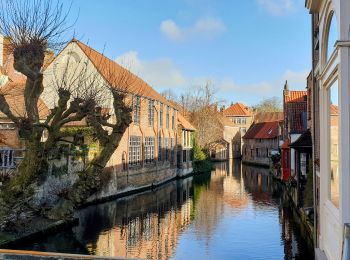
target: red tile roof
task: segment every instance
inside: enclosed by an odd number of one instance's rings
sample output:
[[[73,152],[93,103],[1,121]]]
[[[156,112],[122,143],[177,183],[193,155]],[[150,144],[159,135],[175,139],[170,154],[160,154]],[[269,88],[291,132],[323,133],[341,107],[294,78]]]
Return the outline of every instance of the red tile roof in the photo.
[[[183,129],[190,130],[190,131],[194,131],[196,130],[193,125],[189,122],[179,113],[178,114],[177,119],[180,125],[182,125]]]
[[[5,85],[5,86],[0,88],[0,93],[3,94],[10,107],[10,109],[15,116],[25,116],[26,114],[25,104],[24,97],[24,93],[25,83],[19,82],[10,82]],[[38,105],[39,115],[41,119],[45,119],[49,113],[49,110],[43,101],[39,98]],[[1,112],[0,113],[0,118],[7,118],[7,116]]]
[[[285,95],[284,98],[284,99],[286,103],[291,102],[302,102],[307,101],[307,91],[289,91],[289,95]]]
[[[85,44],[75,39],[71,41],[77,45],[85,54],[90,60],[98,71],[107,82],[111,86],[122,91],[154,99],[173,107],[171,103],[167,101],[167,100],[144,81],[120,65]],[[124,79],[121,83],[119,75],[123,75]]]
[[[338,106],[332,105],[330,107],[330,114],[333,115],[339,115],[339,111]]]
[[[258,112],[254,117],[254,121],[255,123],[268,122],[279,121],[283,121],[284,119],[284,113],[282,112]]]
[[[274,122],[270,122],[254,123],[243,137],[243,139],[271,139],[275,138],[280,135],[279,134],[279,123],[280,122],[276,121]]]
[[[237,102],[223,111],[224,115],[227,116],[251,116],[252,114],[248,107],[245,105],[241,103]]]
[[[1,130],[0,137],[0,147],[6,147],[16,149],[23,149],[24,145],[24,144],[21,140],[18,135],[18,131],[15,129],[7,129],[5,130]]]

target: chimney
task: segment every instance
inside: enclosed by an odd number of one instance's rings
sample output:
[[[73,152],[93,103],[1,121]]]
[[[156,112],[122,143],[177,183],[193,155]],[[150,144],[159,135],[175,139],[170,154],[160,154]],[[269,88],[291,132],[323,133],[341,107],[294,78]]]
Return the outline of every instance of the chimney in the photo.
[[[287,79],[284,86],[283,95],[285,96],[289,96],[289,89]]]

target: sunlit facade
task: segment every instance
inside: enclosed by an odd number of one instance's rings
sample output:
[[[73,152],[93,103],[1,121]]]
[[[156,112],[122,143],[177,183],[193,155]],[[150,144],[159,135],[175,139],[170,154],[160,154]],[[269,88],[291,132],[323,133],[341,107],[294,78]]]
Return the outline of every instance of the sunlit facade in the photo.
[[[313,66],[312,70],[314,115],[314,129],[313,133],[314,153],[320,157],[315,159],[314,165],[315,233],[316,259],[322,255],[328,259],[342,259],[344,223],[350,223],[350,206],[349,202],[350,194],[350,176],[349,172],[350,166],[350,64],[350,0],[306,0],[306,6],[310,11],[312,19],[313,51]]]

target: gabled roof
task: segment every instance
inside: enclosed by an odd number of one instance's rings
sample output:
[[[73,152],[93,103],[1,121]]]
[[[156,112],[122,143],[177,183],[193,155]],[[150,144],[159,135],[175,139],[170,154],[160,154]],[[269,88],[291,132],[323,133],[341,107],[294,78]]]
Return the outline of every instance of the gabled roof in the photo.
[[[23,82],[8,82],[5,86],[0,88],[0,93],[4,95],[7,102],[8,102],[10,109],[15,116],[25,116],[26,114],[25,104],[24,97],[24,93],[25,83]],[[44,119],[48,116],[49,112],[48,108],[42,100],[43,99],[39,98],[38,105],[38,107],[40,119]],[[7,116],[1,112],[0,113],[0,118],[7,118]]]
[[[268,122],[279,121],[283,121],[284,119],[284,113],[282,112],[258,112],[254,117],[254,121],[255,123]]]
[[[252,114],[248,107],[242,103],[237,102],[223,111],[223,114],[226,116],[251,116]]]
[[[93,49],[87,45],[75,39],[71,41],[76,44],[84,53],[92,63],[103,78],[107,81],[109,85],[122,91],[154,99],[159,101],[165,104],[173,106],[167,100],[144,81],[134,74],[120,65]],[[123,75],[127,78],[123,81],[121,85],[120,80],[117,75]]]
[[[178,114],[177,119],[179,123],[183,128],[183,129],[187,130],[194,131],[196,130],[193,125],[189,122],[179,113]]]
[[[21,140],[19,139],[17,130],[9,129],[7,130],[2,130],[0,134],[0,148],[4,148],[4,147],[8,148],[17,149],[21,149],[23,148],[23,144]]]
[[[269,122],[255,123],[249,128],[247,132],[243,137],[243,139],[271,139],[276,138],[279,134],[279,123],[280,122],[277,121],[273,122]]]
[[[307,91],[288,91],[288,95],[284,95],[284,100],[286,103],[291,102],[307,102]]]

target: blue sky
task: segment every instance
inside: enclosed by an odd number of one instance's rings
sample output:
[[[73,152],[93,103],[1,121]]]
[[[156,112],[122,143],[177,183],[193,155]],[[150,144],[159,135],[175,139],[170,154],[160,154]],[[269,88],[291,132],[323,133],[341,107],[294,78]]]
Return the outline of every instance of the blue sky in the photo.
[[[125,65],[159,91],[170,88],[177,93],[182,93],[209,80],[217,92],[217,97],[229,103],[241,101],[250,105],[259,102],[263,97],[281,96],[284,82],[287,78],[291,89],[304,89],[311,59],[310,30],[310,18],[308,12],[304,7],[304,0],[142,0],[74,0],[70,16],[74,19],[79,16],[74,28],[77,37],[99,51],[104,51],[105,55]]]

